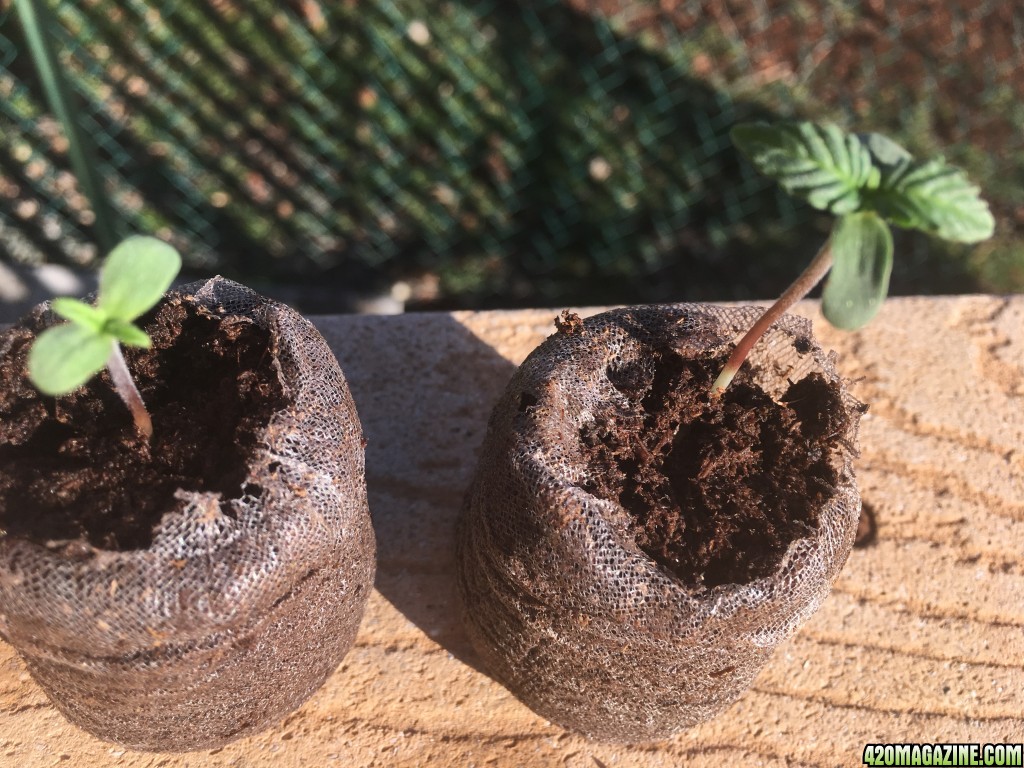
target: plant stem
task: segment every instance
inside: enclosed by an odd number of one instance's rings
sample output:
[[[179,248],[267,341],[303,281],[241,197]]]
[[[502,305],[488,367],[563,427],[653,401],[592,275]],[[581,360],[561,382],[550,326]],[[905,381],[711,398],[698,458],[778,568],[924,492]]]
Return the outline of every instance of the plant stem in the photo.
[[[107,362],[107,366],[117,393],[130,410],[137,427],[148,440],[152,437],[153,429],[151,418],[147,409],[128,369],[119,345],[115,342]]]
[[[68,87],[52,44],[56,23],[45,0],[16,0],[16,7],[35,66],[51,109],[63,127],[68,143],[70,160],[77,180],[95,215],[95,232],[102,250],[108,252],[116,245],[116,222],[96,165],[96,153],[90,137],[82,130],[74,116]]]
[[[789,309],[812,290],[825,276],[832,264],[831,238],[820,249],[808,266],[800,275],[746,333],[737,344],[711,389],[712,398],[720,396],[730,384],[752,349],[770,327]]]

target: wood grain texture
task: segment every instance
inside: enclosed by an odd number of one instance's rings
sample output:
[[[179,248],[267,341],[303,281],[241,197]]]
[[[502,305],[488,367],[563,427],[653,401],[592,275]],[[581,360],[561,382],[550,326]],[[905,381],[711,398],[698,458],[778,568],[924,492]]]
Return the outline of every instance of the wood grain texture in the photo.
[[[855,380],[854,392],[872,407],[862,426],[858,474],[864,500],[877,516],[877,542],[854,551],[830,599],[794,639],[780,647],[751,690],[720,717],[658,746],[595,746],[544,722],[479,670],[459,624],[453,573],[453,527],[491,409],[516,364],[553,329],[554,310],[315,319],[345,369],[365,428],[370,505],[379,546],[378,580],[355,647],[329,681],[307,704],[272,730],[216,751],[182,755],[139,754],[100,742],[65,722],[33,683],[11,647],[0,642],[0,766],[493,766],[590,768],[636,766],[716,766],[731,760],[747,765],[859,765],[864,743],[920,741],[1022,741],[1024,734],[1024,298],[962,297],[890,300],[867,330],[847,335],[826,327],[812,302],[798,310],[813,319],[823,345],[838,350],[843,374]]]

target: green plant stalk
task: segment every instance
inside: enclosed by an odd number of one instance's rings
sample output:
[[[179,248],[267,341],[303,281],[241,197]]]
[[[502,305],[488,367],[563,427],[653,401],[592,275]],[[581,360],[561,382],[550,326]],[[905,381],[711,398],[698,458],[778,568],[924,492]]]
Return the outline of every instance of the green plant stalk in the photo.
[[[773,324],[788,310],[811,291],[825,276],[832,265],[831,237],[821,248],[808,266],[775,303],[771,305],[751,328],[746,333],[737,344],[711,389],[711,397],[719,397],[729,385],[755,345]]]
[[[141,433],[145,436],[147,441],[151,439],[153,432],[152,420],[125,362],[119,343],[114,343],[107,365],[115,389],[132,414],[134,422]]]
[[[95,152],[91,152],[85,135],[74,118],[70,105],[69,90],[60,70],[55,53],[50,43],[53,19],[45,0],[16,0],[17,9],[34,63],[51,109],[61,123],[69,144],[69,154],[72,167],[83,192],[91,203],[95,217],[95,231],[99,246],[105,251],[111,251],[117,242],[113,213],[96,169]]]

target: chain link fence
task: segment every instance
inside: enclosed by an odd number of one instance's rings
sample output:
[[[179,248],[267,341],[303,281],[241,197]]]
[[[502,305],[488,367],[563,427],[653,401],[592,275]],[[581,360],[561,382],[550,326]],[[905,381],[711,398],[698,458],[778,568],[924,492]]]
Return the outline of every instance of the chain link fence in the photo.
[[[48,3],[56,20],[54,42],[121,232],[153,232],[178,244],[193,272],[218,271],[258,287],[293,282],[321,290],[380,290],[402,279],[419,306],[485,306],[764,297],[784,286],[824,237],[828,223],[755,177],[730,146],[727,130],[739,120],[802,117],[833,120],[848,128],[886,131],[917,153],[943,151],[982,185],[998,216],[998,235],[972,252],[904,234],[898,243],[894,289],[906,292],[1024,289],[1024,11],[1006,0],[755,0],[751,2],[664,0],[335,0],[182,0],[178,2],[81,0]],[[95,213],[71,174],[66,137],[46,105],[11,0],[0,0],[0,253],[6,262],[91,264],[97,257]]]

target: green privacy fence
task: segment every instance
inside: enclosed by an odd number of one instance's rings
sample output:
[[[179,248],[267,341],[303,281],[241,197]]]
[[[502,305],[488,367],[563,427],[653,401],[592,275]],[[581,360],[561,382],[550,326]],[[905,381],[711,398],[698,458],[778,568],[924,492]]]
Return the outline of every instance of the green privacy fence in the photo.
[[[943,147],[984,186],[998,214],[996,241],[968,254],[908,236],[894,280],[898,291],[1024,290],[1024,10],[1001,0],[921,0],[712,2],[595,0],[293,0],[181,0],[175,3],[83,0],[51,3],[56,50],[120,231],[152,232],[176,241],[193,270],[216,271],[258,284],[271,280],[369,286],[410,279],[423,300],[440,305],[529,304],[755,296],[777,291],[821,236],[823,223],[754,176],[729,146],[727,131],[738,120],[795,116],[833,119],[846,127],[885,130],[922,153]],[[0,0],[0,252],[6,260],[88,263],[97,257],[95,212],[71,173],[66,136],[48,106],[10,0]]]

